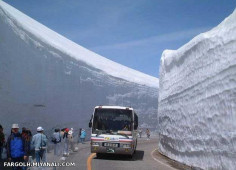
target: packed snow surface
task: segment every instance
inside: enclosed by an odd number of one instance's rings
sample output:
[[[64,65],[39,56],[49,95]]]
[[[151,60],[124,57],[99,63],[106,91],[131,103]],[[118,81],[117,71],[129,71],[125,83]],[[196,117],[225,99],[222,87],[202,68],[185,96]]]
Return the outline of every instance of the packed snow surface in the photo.
[[[2,1],[0,1],[0,5],[4,10],[4,11],[12,22],[16,22],[17,26],[20,27],[30,34],[32,34],[43,42],[50,45],[56,49],[58,49],[62,52],[78,60],[80,60],[91,66],[102,70],[108,74],[117,77],[130,81],[137,83],[155,87],[158,87],[159,83],[157,78],[148,75],[137,71],[117,63],[112,61],[97,54],[73,42],[59,34],[48,28],[36,21],[19,11]],[[18,31],[19,36],[20,36],[24,39],[27,35],[23,32]],[[40,42],[38,45],[40,46]]]
[[[76,44],[51,30],[37,22],[0,0],[0,118],[0,124],[4,125],[5,132],[10,132],[11,123],[19,123],[21,127],[24,126],[35,130],[37,126],[43,126],[45,130],[49,131],[54,128],[59,128],[72,127],[75,129],[87,127],[95,106],[101,105],[128,106],[134,108],[140,117],[140,125],[147,124],[151,127],[155,128],[156,124],[150,122],[156,120],[158,88],[158,79],[131,69],[111,61],[88,50]]]
[[[216,27],[208,32],[200,34],[178,50],[166,50],[162,53],[160,72],[160,83],[158,103],[158,117],[160,132],[159,150],[164,154],[171,158],[186,164],[206,169],[236,169],[236,75],[236,9],[232,14]]]

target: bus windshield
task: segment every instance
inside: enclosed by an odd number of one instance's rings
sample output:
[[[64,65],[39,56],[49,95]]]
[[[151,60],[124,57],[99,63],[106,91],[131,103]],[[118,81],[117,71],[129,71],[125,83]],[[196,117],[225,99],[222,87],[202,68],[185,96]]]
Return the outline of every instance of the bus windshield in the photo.
[[[93,133],[112,133],[120,131],[118,130],[127,131],[131,131],[132,113],[132,111],[130,110],[118,109],[106,109],[102,108],[104,109],[95,109],[95,111],[93,121]]]

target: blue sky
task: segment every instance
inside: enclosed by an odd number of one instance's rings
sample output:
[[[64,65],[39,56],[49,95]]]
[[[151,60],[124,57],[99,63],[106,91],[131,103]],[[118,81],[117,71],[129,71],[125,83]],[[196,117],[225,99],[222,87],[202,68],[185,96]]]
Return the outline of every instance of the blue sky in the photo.
[[[55,31],[63,35],[73,41],[109,59],[145,73],[153,76],[158,77],[159,71],[159,63],[162,52],[166,49],[177,49],[186,43],[199,33],[207,31],[218,24],[226,17],[231,14],[236,7],[236,0],[30,0],[4,0],[4,1],[31,17]]]

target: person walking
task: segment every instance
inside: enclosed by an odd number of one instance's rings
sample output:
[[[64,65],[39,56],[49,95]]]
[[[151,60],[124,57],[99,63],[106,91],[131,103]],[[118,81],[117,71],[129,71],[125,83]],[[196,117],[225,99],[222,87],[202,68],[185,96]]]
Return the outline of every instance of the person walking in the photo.
[[[69,156],[69,143],[68,134],[69,130],[67,127],[64,131],[63,140],[64,138],[64,151],[63,155],[65,156]]]
[[[5,144],[5,136],[3,132],[3,128],[1,124],[0,126],[0,162],[3,158],[2,159],[2,154]]]
[[[150,140],[150,130],[148,129],[146,129],[147,140]]]
[[[86,131],[83,129],[82,129],[80,137],[82,145],[83,144],[84,144],[85,139],[86,135]]]
[[[60,129],[55,129],[54,133],[53,134],[52,141],[54,144],[54,155],[59,156],[60,156],[60,146],[61,138]]]
[[[34,148],[35,150],[35,154],[36,162],[39,163],[40,161],[45,162],[46,162],[46,155],[47,143],[47,139],[46,135],[43,134],[44,129],[42,127],[38,127],[37,130],[37,134],[34,135],[32,139],[31,144]]]
[[[12,127],[11,135],[8,137],[7,144],[7,154],[8,160],[14,163],[19,162],[23,162],[27,161],[27,160],[29,153],[29,149],[28,145],[29,145],[25,139],[22,136],[19,132],[19,125],[17,124],[13,124]],[[19,167],[21,166],[15,167],[17,166],[13,167],[13,170],[26,170],[27,167],[23,166]]]
[[[74,143],[73,134],[73,130],[69,130],[68,134],[69,148],[71,151],[74,151]]]
[[[22,129],[22,133],[21,134],[24,139],[28,144],[28,150],[30,151],[31,150],[30,146],[32,137],[31,131],[28,129],[24,127]]]
[[[139,129],[138,133],[139,131],[139,136],[141,139],[142,135],[142,129]]]
[[[79,131],[78,135],[78,139],[77,143],[80,143],[81,139],[80,138],[82,130],[82,128],[80,128]]]

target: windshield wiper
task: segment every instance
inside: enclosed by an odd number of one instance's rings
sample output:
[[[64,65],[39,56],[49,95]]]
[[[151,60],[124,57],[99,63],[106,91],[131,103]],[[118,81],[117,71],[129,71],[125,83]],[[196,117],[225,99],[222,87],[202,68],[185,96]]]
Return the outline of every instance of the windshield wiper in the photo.
[[[113,135],[120,135],[126,137],[128,140],[129,138],[127,134],[125,134],[116,132],[118,133],[114,133],[114,132],[110,130],[107,132]]]
[[[107,131],[103,130],[98,130],[98,132],[96,136],[97,137],[103,133],[103,132],[108,133],[114,135],[120,135],[126,137],[128,140],[129,138],[127,134],[119,133],[115,133],[110,130],[105,130]]]
[[[115,133],[114,134],[112,130],[108,130],[105,132],[113,135],[117,135]]]
[[[103,130],[96,130],[99,132],[96,134],[96,138],[97,137],[103,133]]]
[[[121,133],[117,133],[117,135],[120,135],[126,137],[128,140],[129,138],[127,134],[125,134]]]

